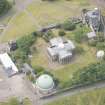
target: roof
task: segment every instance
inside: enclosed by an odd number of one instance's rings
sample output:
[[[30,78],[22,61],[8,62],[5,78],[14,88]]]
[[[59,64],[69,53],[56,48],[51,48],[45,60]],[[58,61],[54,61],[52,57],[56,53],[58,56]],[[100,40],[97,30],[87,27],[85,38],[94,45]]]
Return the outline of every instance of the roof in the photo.
[[[46,74],[41,75],[36,81],[36,84],[39,89],[43,91],[47,91],[53,89],[54,85],[54,81],[53,81],[52,77]]]
[[[0,60],[3,65],[5,69],[8,74],[8,75],[12,75],[17,72],[18,72],[18,70],[16,66],[7,53],[3,53],[5,54],[0,54]]]
[[[51,47],[52,46],[56,46],[60,43],[62,43],[64,39],[61,37],[56,37],[58,38],[54,38],[50,40]]]
[[[90,39],[91,38],[97,37],[96,36],[95,32],[89,32],[91,33],[87,33],[87,37]]]
[[[60,52],[65,51],[65,55],[64,53],[65,56],[67,52],[67,56],[69,52],[72,53],[69,51],[72,51],[75,47],[72,41],[68,40],[65,39],[61,37],[56,37],[58,38],[54,38],[50,40],[50,42],[51,46],[47,48],[47,49],[51,56],[55,55],[59,55]],[[63,53],[62,52],[62,54],[63,54]],[[71,55],[71,54],[70,53],[70,55]]]

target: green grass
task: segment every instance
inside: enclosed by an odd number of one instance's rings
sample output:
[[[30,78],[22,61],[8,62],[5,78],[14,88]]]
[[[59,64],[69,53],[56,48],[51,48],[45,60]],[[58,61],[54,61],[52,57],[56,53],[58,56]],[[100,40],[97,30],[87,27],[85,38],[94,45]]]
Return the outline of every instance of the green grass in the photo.
[[[59,1],[59,0],[55,2],[40,2],[38,3],[34,2],[28,7],[28,11],[30,11],[38,22],[40,24],[43,26],[50,24],[61,22],[68,18],[72,16],[76,16],[80,15],[80,12],[83,7],[82,5],[81,7],[79,3],[83,3],[83,0],[79,0],[79,2],[76,0],[68,1],[68,2],[64,0]],[[85,3],[87,3],[87,0],[84,0]]]
[[[20,105],[19,100],[17,98],[13,97],[8,100],[5,101],[7,102],[0,102],[0,105]],[[29,100],[31,99],[25,98],[21,101],[23,101],[23,104],[21,105],[32,105],[31,101]]]
[[[46,68],[48,68],[49,59],[48,61],[47,56],[45,52],[46,50],[47,44],[43,39],[39,38],[37,41],[37,43],[35,43],[35,47],[37,48],[37,52],[34,52],[33,54],[33,58],[32,56],[31,62],[32,66],[34,66],[38,65],[42,66]],[[42,61],[42,59],[43,59],[43,60]]]
[[[80,16],[80,12],[82,8],[91,7],[93,6],[89,5],[91,6],[87,5],[80,5],[80,3],[83,3],[88,4],[88,0],[73,0],[69,1],[63,0],[59,0],[55,2],[48,2],[34,1],[27,7],[27,11],[32,15],[33,19],[32,19],[30,15],[23,11],[24,12],[22,12],[17,16],[13,19],[12,19],[8,29],[6,31],[1,37],[0,35],[0,42],[3,42],[18,38],[22,36],[32,32],[33,31],[37,29],[37,25],[44,26],[55,23],[63,22],[66,19],[70,17],[76,16]],[[36,23],[34,22],[33,21],[33,20],[37,22]]]
[[[55,101],[45,105],[105,105],[105,88],[101,88],[103,89],[97,89],[86,92],[79,93],[79,94],[67,97],[59,99]]]
[[[28,15],[24,12],[21,13],[13,19],[12,19],[10,24],[8,28],[5,33],[1,36],[0,37],[0,42],[8,41],[14,39],[15,39],[28,34],[29,33],[30,33],[35,30],[36,30],[36,26],[35,25]]]

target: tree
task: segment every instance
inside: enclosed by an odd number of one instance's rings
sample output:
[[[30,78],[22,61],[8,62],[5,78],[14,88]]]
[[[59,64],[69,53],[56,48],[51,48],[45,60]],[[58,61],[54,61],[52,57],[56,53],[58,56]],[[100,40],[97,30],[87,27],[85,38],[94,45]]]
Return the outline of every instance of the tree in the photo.
[[[44,73],[45,71],[45,69],[41,66],[33,66],[34,72],[35,74],[39,75]]]
[[[97,41],[102,42],[104,42],[105,40],[104,36],[102,32],[98,32],[97,39]]]
[[[59,34],[58,32],[59,36],[64,36],[66,34],[64,30],[60,29],[62,30],[59,30]]]
[[[11,53],[11,56],[13,60],[14,61],[19,62],[17,61],[21,62],[25,62],[27,58],[27,56],[26,52],[24,52],[18,49],[18,50],[15,51]]]
[[[77,54],[82,54],[84,51],[83,47],[79,45],[77,45],[75,51]]]
[[[105,42],[99,42],[96,44],[96,48],[99,50],[105,50]]]
[[[30,47],[34,42],[36,38],[37,37],[35,37],[32,35],[26,35],[28,36],[24,36],[17,40],[17,45],[19,49],[27,54],[30,52]]]
[[[94,83],[101,80],[105,80],[105,62],[101,62],[99,63],[91,64],[86,67],[82,68],[82,69],[77,71],[73,74],[72,83],[77,85],[78,84],[84,85],[87,84]]]
[[[11,6],[7,0],[0,0],[0,16],[4,13],[8,11],[11,7]]]
[[[71,31],[75,29],[76,27],[76,26],[73,22],[69,21],[65,21],[62,25],[62,28],[65,30]]]
[[[85,27],[79,27],[74,33],[74,37],[75,41],[79,43],[83,41],[83,38],[84,40],[87,36],[85,35],[91,30],[89,28],[84,26]]]
[[[84,36],[85,36],[84,31],[82,28],[80,28],[73,33],[75,34],[74,37],[75,41],[79,43],[83,40]]]
[[[44,40],[47,42],[49,42],[50,39],[53,38],[54,34],[52,30],[48,30],[43,36]]]

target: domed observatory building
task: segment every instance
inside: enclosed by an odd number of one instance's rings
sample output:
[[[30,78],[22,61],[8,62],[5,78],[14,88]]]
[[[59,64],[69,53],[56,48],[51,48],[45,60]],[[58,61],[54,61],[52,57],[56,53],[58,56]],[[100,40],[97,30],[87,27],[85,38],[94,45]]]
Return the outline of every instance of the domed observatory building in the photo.
[[[50,75],[46,74],[44,74],[40,76],[36,81],[36,87],[40,93],[47,94],[51,92],[52,92],[52,91],[54,87],[54,83],[53,79]]]
[[[103,59],[105,55],[105,52],[103,50],[99,50],[99,52],[98,50],[96,55],[98,59]]]

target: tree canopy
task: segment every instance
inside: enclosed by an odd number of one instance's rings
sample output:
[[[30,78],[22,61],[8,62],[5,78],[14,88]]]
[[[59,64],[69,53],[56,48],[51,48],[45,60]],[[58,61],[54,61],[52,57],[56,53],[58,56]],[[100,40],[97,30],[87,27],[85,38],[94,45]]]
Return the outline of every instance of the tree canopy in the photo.
[[[88,84],[96,82],[100,80],[105,80],[105,62],[99,62],[101,63],[92,64],[86,67],[85,67],[78,71],[74,73],[73,78],[73,84],[80,84],[85,85],[83,84]]]
[[[4,13],[8,11],[8,10],[11,6],[7,0],[0,0],[0,16]]]

